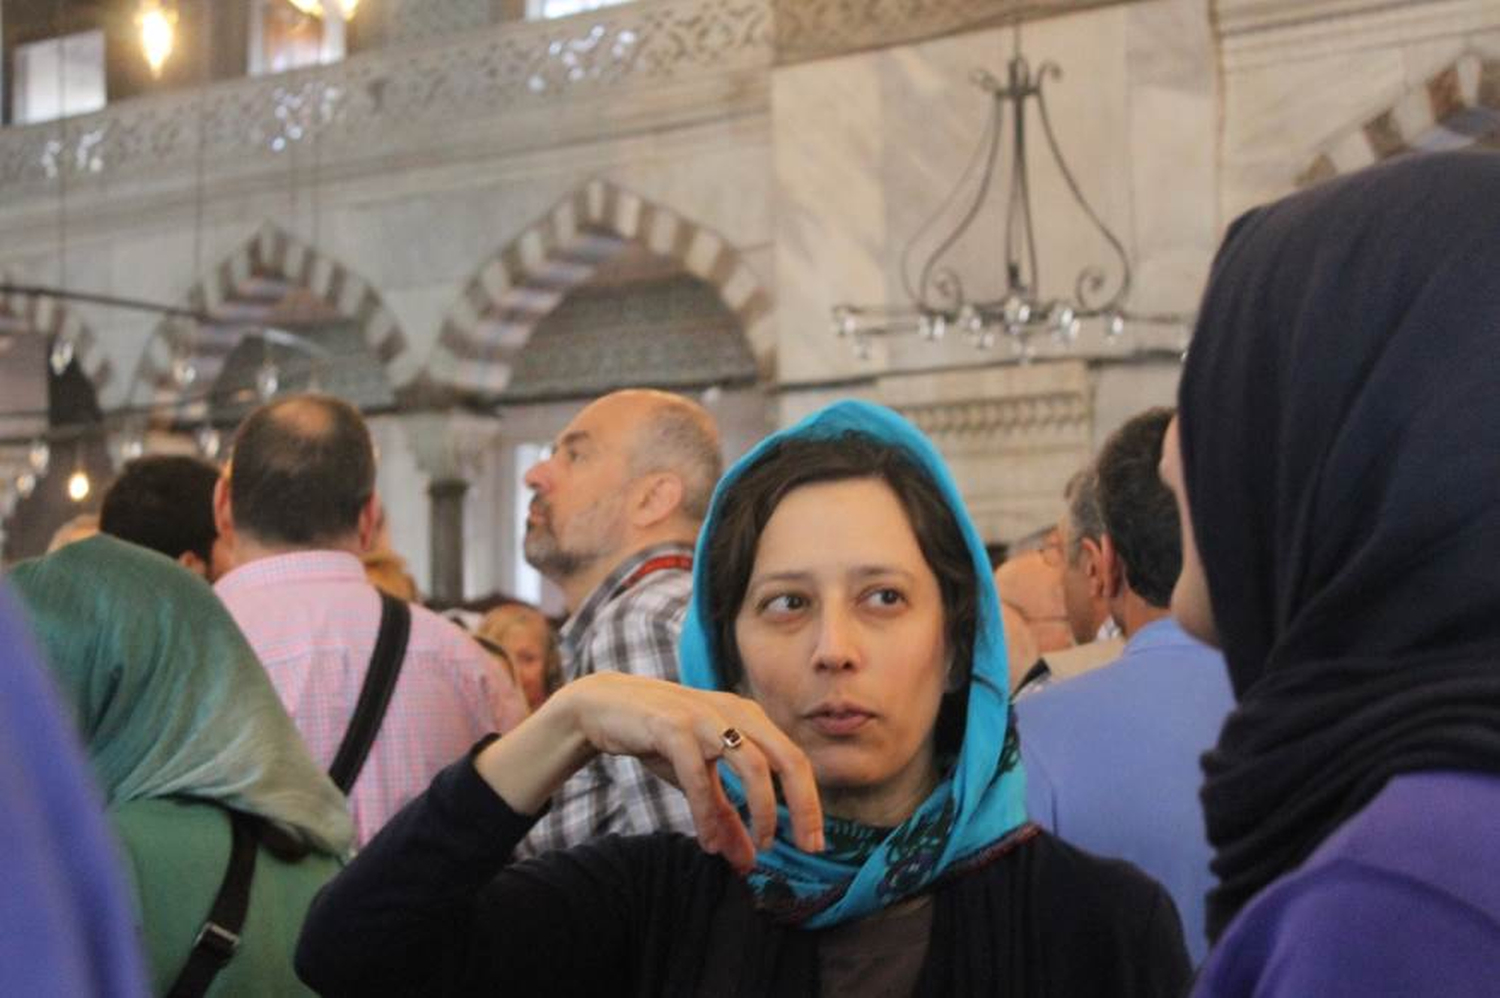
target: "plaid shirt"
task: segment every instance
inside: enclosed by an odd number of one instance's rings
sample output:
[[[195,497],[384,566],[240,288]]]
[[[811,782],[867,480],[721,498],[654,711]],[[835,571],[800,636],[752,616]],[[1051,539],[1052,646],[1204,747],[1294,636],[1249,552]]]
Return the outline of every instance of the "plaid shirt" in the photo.
[[[599,671],[613,671],[672,681],[678,680],[677,645],[691,594],[691,571],[673,567],[650,572],[629,587],[625,584],[646,561],[665,555],[692,555],[691,547],[670,543],[645,549],[623,562],[589,596],[562,629],[560,643],[566,682]],[[600,755],[567,781],[553,798],[551,807],[516,850],[518,857],[567,848],[606,834],[628,835],[671,830],[694,834],[687,800],[676,788],[650,773],[635,758]]]
[[[282,701],[305,740],[314,760],[327,770],[343,737],[363,685],[378,631],[382,607],[377,591],[368,583],[360,560],[347,552],[322,550],[289,553],[255,560],[222,576],[215,588],[267,670]],[[526,702],[508,672],[455,625],[419,605],[411,605],[411,631],[402,669],[377,738],[348,798],[359,844],[364,845],[403,804],[427,788],[434,775],[489,732],[510,730],[526,716]]]

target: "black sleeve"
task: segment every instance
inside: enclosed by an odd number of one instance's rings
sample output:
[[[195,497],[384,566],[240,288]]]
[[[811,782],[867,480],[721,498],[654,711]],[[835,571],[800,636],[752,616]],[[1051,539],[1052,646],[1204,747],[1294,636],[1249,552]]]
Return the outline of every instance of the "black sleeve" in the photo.
[[[1033,918],[1040,978],[1033,979],[1027,993],[1056,995],[1060,998],[1178,998],[1187,992],[1191,970],[1175,906],[1164,888],[1125,861],[1098,858],[1043,832],[1029,843]]]
[[[1141,979],[1135,992],[1143,998],[1179,998],[1186,994],[1191,981],[1191,964],[1186,948],[1179,914],[1169,894],[1153,881],[1152,886],[1156,896],[1143,928],[1141,940]]]
[[[484,782],[467,756],[441,772],[426,792],[408,804],[313,901],[299,941],[295,965],[299,978],[321,994],[467,994],[493,990],[515,993],[604,993],[629,973],[633,899],[628,840],[606,840],[574,853],[553,853],[506,867],[516,844],[537,819],[513,812]]]

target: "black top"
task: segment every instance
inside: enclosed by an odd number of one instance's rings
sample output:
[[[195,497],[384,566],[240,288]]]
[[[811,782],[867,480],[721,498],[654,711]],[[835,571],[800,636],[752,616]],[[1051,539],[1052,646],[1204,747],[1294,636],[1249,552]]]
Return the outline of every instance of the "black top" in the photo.
[[[674,833],[607,838],[507,866],[511,851],[536,819],[513,813],[464,758],[439,774],[428,791],[405,807],[313,902],[295,958],[298,976],[324,995],[398,993],[817,995],[820,991],[818,947],[823,933],[775,923],[755,908],[752,892],[724,861],[701,851],[694,840]],[[1164,890],[1127,864],[1094,858],[1029,825],[984,860],[937,883],[933,893],[932,932],[916,993],[1084,996],[1180,996],[1190,972],[1175,908]]]

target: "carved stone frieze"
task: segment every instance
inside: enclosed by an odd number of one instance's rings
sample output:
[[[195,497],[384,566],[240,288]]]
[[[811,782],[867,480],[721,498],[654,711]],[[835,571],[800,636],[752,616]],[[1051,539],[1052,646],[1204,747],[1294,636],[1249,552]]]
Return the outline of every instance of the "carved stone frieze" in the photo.
[[[945,449],[984,452],[1000,446],[1004,437],[1012,444],[1020,437],[1066,439],[1088,430],[1092,416],[1085,396],[1062,392],[1048,392],[1032,396],[992,399],[971,399],[954,402],[944,401],[904,406],[901,411],[928,436],[942,443]]]
[[[777,62],[792,63],[867,49],[903,44],[961,31],[1071,13],[1081,10],[1136,0],[775,0]]]
[[[943,453],[982,536],[989,542],[1010,541],[1055,520],[1062,506],[1062,489],[1067,480],[1090,456],[1093,420],[1093,389],[1086,363],[1079,359],[1019,366],[886,377],[878,381],[878,397],[914,422]]]
[[[634,86],[661,86],[773,63],[771,0],[648,0],[560,20],[504,23],[459,39],[364,52],[340,64],[177,93],[123,101],[97,113],[54,123],[5,129],[0,135],[0,202],[8,186],[55,180],[61,170],[80,177],[125,171],[180,170],[194,163],[201,147],[205,162],[241,162],[254,157],[274,158],[318,137],[332,143],[370,143],[406,126],[490,118],[509,108],[552,104],[575,97],[587,101]]]

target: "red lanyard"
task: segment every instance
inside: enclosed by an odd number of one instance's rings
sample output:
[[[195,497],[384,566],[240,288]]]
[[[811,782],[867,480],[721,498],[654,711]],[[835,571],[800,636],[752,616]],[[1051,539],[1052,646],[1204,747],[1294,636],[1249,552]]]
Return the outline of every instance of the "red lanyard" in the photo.
[[[683,554],[668,554],[654,557],[649,559],[643,563],[623,582],[618,591],[623,592],[633,587],[646,577],[656,572],[666,570],[675,569],[691,571],[692,567],[692,556]]]

